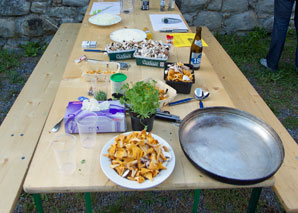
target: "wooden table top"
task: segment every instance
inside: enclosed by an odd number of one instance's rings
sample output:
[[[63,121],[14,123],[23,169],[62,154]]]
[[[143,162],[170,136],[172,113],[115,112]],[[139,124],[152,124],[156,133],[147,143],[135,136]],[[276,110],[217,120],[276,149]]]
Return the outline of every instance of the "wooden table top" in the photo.
[[[100,157],[100,151],[106,142],[119,133],[111,133],[97,134],[97,145],[92,149],[83,149],[79,142],[76,147],[77,155],[77,168],[74,174],[70,176],[64,176],[60,174],[54,156],[54,154],[49,145],[52,138],[57,134],[65,132],[63,126],[58,133],[50,133],[49,131],[57,121],[63,117],[68,102],[76,100],[80,96],[87,96],[87,91],[91,84],[84,81],[81,77],[81,72],[74,60],[85,54],[90,58],[95,58],[104,60],[108,60],[107,56],[101,53],[84,53],[81,48],[81,42],[84,40],[97,40],[101,49],[110,42],[109,34],[114,31],[126,27],[142,29],[145,26],[149,28],[153,34],[153,39],[165,41],[166,34],[162,34],[157,32],[153,32],[148,14],[160,13],[159,8],[159,4],[154,4],[150,1],[150,11],[141,11],[139,7],[135,8],[133,15],[121,14],[122,22],[113,26],[105,28],[91,25],[87,22],[89,15],[85,17],[67,66],[55,100],[43,131],[24,184],[24,190],[29,193],[73,192],[112,191],[122,191],[127,189],[118,186],[113,183],[105,176],[100,167],[99,161]],[[173,173],[165,182],[148,190],[167,190],[190,189],[225,188],[254,187],[263,187],[273,185],[274,181],[273,177],[258,184],[246,186],[240,186],[222,183],[211,178],[205,175],[195,168],[184,155],[180,146],[178,135],[178,127],[168,122],[155,120],[152,132],[153,133],[165,139],[171,145],[174,150],[176,158],[176,165]],[[211,95],[204,102],[204,106],[220,106],[235,107],[222,85],[217,75],[214,71],[209,61],[208,57],[212,57],[203,53],[202,62],[200,70],[195,72],[196,81],[189,95],[178,94],[176,100],[192,96],[195,88],[199,87],[210,92]],[[137,81],[150,77],[154,79],[162,79],[163,75],[163,69],[136,65],[134,60],[127,60],[132,65],[129,70],[124,72],[128,77],[128,81]],[[182,118],[190,112],[200,107],[199,103],[195,101],[189,103],[170,107],[163,108],[174,114],[178,115]],[[187,63],[189,56],[189,48],[172,48],[170,52],[170,56],[168,61],[179,61]],[[128,131],[131,131],[130,120],[127,118]],[[91,1],[86,14],[88,14],[93,1]],[[181,13],[177,9],[171,13]],[[80,162],[85,159],[85,164]]]

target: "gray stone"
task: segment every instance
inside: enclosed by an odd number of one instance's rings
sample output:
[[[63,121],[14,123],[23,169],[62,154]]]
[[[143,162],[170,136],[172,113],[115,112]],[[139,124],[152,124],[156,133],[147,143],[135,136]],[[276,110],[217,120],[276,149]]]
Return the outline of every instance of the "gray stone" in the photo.
[[[294,20],[290,20],[289,26],[291,29],[295,29],[295,27]]]
[[[63,5],[70,6],[84,6],[88,5],[89,1],[90,0],[63,0]]]
[[[56,20],[44,15],[43,17],[42,15],[43,25],[43,30],[45,34],[49,34],[54,33],[58,30],[58,26],[59,24]]]
[[[222,23],[222,17],[220,13],[216,12],[203,11],[199,13],[197,17],[195,17],[194,21],[194,25],[197,26],[207,26],[211,31],[217,30],[221,27]]]
[[[16,24],[17,32],[21,35],[32,37],[37,37],[41,36],[46,33],[52,33],[56,32],[57,28],[57,24],[54,20],[49,18],[49,17],[44,16],[40,16],[33,14],[30,15],[25,17],[19,18],[16,22]]]
[[[187,13],[183,14],[184,19],[185,19],[188,24],[188,25],[193,26],[194,25],[193,22],[193,18],[195,17],[195,13]]]
[[[16,26],[15,25],[15,21],[11,18],[0,18],[0,37],[8,38],[16,36],[15,35],[15,30]]]
[[[254,29],[255,26],[257,26],[257,20],[254,12],[252,11],[246,11],[246,12],[238,14],[233,15],[224,21],[225,28],[223,29],[228,33],[239,31],[248,31]]]
[[[3,47],[5,44],[6,43],[6,39],[0,37],[0,47]]]
[[[79,14],[74,21],[74,22],[78,22],[81,23],[84,17],[84,15],[80,14]]]
[[[256,3],[257,5],[258,0],[248,0],[248,4],[250,8],[255,9],[256,7]]]
[[[274,21],[274,17],[273,16],[265,20],[263,24],[263,28],[268,32],[272,32],[273,25]]]
[[[69,18],[65,17],[67,18],[62,18],[61,21],[63,23],[73,23],[74,21],[74,19],[73,18]]]
[[[35,38],[31,38],[30,41],[30,42],[35,43],[40,43],[40,45],[43,41],[43,37],[33,37]]]
[[[180,7],[182,13],[187,12],[195,12],[197,11],[198,13],[198,10],[203,9],[206,5],[208,1],[209,0],[184,0],[181,5],[181,9]]]
[[[89,5],[83,7],[79,10],[79,14],[85,15],[84,14],[86,13],[88,6]]]
[[[3,46],[3,49],[8,50],[6,51],[12,52],[18,54],[23,54],[24,52],[23,48],[17,47],[12,47],[6,44]]]
[[[272,0],[259,0],[257,4],[256,5],[256,12],[259,18],[260,17],[265,17],[262,15],[267,14],[273,14],[274,10],[274,1]]]
[[[54,17],[62,18],[67,17],[75,17],[77,14],[77,12],[75,8],[69,7],[53,7],[48,10],[47,15]]]
[[[41,36],[43,33],[42,22],[43,22],[41,18],[37,15],[35,15],[31,14],[31,15],[20,18],[16,20],[16,28],[18,33],[23,36],[31,36],[29,37]]]
[[[28,1],[35,2],[50,2],[52,0],[30,0]]]
[[[208,5],[207,9],[211,11],[217,11],[221,10],[222,4],[222,0],[212,0]]]
[[[46,2],[33,2],[31,7],[31,11],[34,13],[45,13],[47,8],[48,3]]]
[[[248,9],[248,1],[246,0],[225,0],[223,1],[222,12],[238,12],[236,13],[247,11]]]
[[[55,36],[53,35],[47,35],[49,36],[44,36],[43,39],[43,43],[49,44],[53,38]]]
[[[29,38],[25,37],[20,37],[22,38],[14,39],[8,39],[6,45],[11,47],[14,48],[20,48],[22,44],[23,45],[26,45],[29,40]]]
[[[5,16],[16,16],[25,15],[29,13],[30,7],[30,2],[28,2],[25,0],[1,0],[0,3],[0,15]]]
[[[55,6],[62,6],[62,0],[52,0],[52,5]]]

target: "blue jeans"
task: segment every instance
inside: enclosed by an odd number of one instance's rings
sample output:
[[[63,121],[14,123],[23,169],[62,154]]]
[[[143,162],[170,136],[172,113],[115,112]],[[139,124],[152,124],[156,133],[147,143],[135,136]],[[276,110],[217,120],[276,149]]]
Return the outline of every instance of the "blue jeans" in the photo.
[[[295,0],[275,0],[274,3],[274,23],[273,30],[271,35],[271,39],[270,48],[266,58],[267,60],[268,67],[274,70],[278,70],[278,65],[284,45],[286,38],[288,28],[291,15],[293,7]],[[296,34],[298,38],[298,1],[296,3],[295,14],[294,23],[295,21]],[[296,55],[296,67],[298,67],[298,44],[297,42]]]

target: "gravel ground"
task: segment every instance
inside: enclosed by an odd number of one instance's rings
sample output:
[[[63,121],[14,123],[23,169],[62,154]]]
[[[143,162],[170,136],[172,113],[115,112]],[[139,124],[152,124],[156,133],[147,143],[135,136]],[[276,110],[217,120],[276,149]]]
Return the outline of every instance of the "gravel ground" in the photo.
[[[20,66],[15,70],[18,74],[20,76],[24,79],[21,83],[12,84],[8,78],[1,78],[0,89],[0,125],[16,99],[18,95],[22,89],[26,81],[30,76],[40,58],[40,56],[38,57],[22,57],[20,58],[20,62],[21,66]]]
[[[92,193],[93,209],[97,212],[123,212],[128,210],[131,212],[182,212],[191,210],[193,202],[193,191],[164,191],[160,192],[134,192]],[[240,190],[202,190],[198,212],[216,212],[220,211],[231,212],[240,212],[245,211],[250,191],[246,189]],[[43,204],[46,212],[58,211],[56,209],[64,209],[64,212],[85,212],[84,198],[82,193],[77,194],[50,194],[43,198]],[[1,123],[23,87],[23,83],[17,84],[10,84],[8,80],[3,80],[1,83],[0,98],[0,105],[1,109],[0,116],[0,123]],[[262,192],[258,208],[258,212],[281,212],[282,210],[278,200],[273,192],[270,188],[266,188]],[[40,57],[22,57],[20,60],[22,65],[15,71],[26,79],[29,77]],[[17,204],[15,212],[29,212],[34,211],[34,207],[31,196],[23,192]],[[244,199],[244,206],[238,206],[230,200]],[[294,138],[298,139],[298,129],[288,130]],[[280,113],[281,118],[289,115],[291,112],[286,110]],[[223,200],[224,196],[224,209],[218,208],[217,203]],[[129,204],[123,204],[123,199],[131,201]],[[242,194],[239,199],[238,193]],[[222,196],[221,192],[226,192]],[[71,206],[66,205],[71,204]]]

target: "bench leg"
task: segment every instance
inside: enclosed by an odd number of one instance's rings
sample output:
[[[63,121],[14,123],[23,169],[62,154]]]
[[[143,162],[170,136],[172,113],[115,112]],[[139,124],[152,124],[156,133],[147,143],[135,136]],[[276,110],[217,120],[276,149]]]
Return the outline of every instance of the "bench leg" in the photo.
[[[200,195],[200,190],[198,189],[195,190],[194,201],[192,211],[192,213],[196,213],[198,208]]]
[[[33,194],[33,196],[37,212],[38,213],[43,213],[44,211],[42,205],[42,201],[40,195],[41,194]]]
[[[91,197],[91,196],[90,192],[86,192],[85,195],[86,208],[86,212],[88,213],[92,213]]]
[[[256,209],[259,199],[262,189],[263,188],[253,188],[249,202],[248,206],[247,213],[254,213]]]

